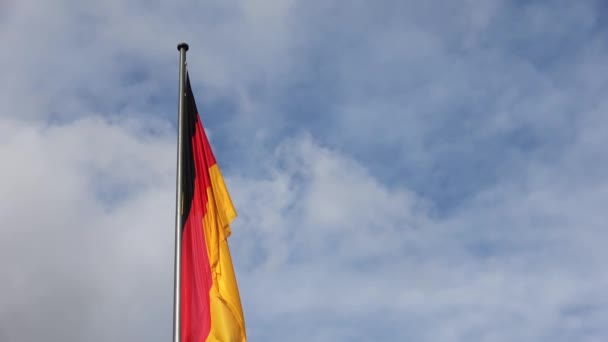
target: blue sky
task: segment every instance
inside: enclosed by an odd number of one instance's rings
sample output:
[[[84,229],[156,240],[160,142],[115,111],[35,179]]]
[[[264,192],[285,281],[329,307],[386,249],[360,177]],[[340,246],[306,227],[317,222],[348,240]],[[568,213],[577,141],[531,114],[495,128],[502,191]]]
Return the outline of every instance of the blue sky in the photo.
[[[250,341],[604,341],[608,336],[606,208],[608,200],[608,99],[608,55],[606,5],[599,1],[260,1],[116,1],[93,2],[68,0],[46,2],[6,0],[0,3],[0,40],[6,48],[0,56],[0,153],[3,171],[0,180],[0,341],[168,341],[171,334],[173,239],[178,41],[189,42],[189,70],[201,115],[238,211],[230,240]]]

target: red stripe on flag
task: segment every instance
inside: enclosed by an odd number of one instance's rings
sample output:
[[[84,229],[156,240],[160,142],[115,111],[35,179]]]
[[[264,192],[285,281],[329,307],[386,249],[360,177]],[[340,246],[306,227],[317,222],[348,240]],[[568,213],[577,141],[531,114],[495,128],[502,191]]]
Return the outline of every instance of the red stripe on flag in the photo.
[[[203,226],[203,221],[207,208],[207,188],[211,186],[208,168],[213,166],[216,162],[199,119],[196,123],[195,133],[192,139],[192,149],[196,173],[192,203],[189,215],[186,219],[182,239],[181,274],[181,342],[201,342],[206,340],[211,328],[211,319],[209,295],[213,280],[212,276]]]

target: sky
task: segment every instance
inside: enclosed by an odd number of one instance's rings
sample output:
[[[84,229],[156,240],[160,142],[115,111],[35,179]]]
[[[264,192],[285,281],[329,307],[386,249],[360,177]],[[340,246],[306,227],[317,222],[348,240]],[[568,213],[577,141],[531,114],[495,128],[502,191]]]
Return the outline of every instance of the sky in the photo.
[[[297,0],[152,1],[0,0],[0,12],[0,178],[0,341],[170,341],[172,317],[178,63],[177,43],[189,42],[188,67],[200,114],[238,213],[229,241],[243,305],[249,341],[488,341],[596,342],[608,339],[608,233],[606,204],[608,200],[608,8],[603,1],[523,1]]]

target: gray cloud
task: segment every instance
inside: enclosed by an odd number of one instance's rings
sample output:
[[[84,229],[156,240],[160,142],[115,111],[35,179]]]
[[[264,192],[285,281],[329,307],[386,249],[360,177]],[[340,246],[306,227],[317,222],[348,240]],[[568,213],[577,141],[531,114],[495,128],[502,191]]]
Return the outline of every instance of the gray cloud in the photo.
[[[608,279],[602,263],[606,258],[603,203],[607,202],[606,111],[605,25],[596,3],[559,1],[557,5],[465,1],[458,3],[384,1],[380,3],[296,2],[151,3],[110,1],[96,4],[68,1],[52,3],[2,2],[0,14],[0,37],[11,52],[0,55],[0,154],[2,161],[0,204],[0,340],[97,341],[167,340],[171,332],[175,114],[177,41],[190,42],[189,64],[202,115],[240,215],[234,224],[231,241],[250,339],[274,341],[406,340],[427,341],[598,341],[606,337],[607,305],[603,295]]]

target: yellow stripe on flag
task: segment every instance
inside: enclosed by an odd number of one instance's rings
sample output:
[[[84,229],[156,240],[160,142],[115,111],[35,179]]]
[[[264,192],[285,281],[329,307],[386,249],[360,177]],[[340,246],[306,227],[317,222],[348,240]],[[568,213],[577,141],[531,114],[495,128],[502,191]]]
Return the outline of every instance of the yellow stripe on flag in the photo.
[[[246,342],[246,337],[244,317],[236,279],[227,240],[231,233],[229,225],[237,215],[218,165],[214,164],[209,169],[211,184],[207,189],[207,206],[206,214],[203,219],[203,227],[206,239],[209,259],[213,279],[213,283],[210,293],[211,329],[207,342]]]

